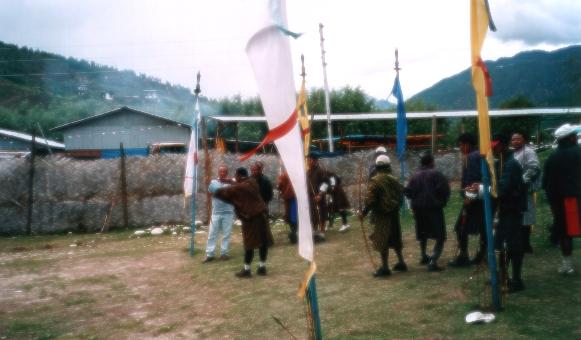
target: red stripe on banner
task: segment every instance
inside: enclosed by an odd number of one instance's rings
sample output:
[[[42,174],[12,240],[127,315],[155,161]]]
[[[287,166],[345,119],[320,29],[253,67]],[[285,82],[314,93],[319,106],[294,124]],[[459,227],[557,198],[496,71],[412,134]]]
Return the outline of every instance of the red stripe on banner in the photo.
[[[298,112],[296,108],[291,114],[287,120],[280,125],[270,130],[258,146],[246,153],[240,156],[239,159],[240,161],[244,161],[248,159],[254,155],[259,149],[280,138],[284,136],[293,129],[297,122]]]
[[[567,227],[567,232],[568,236],[573,237],[577,237],[581,236],[581,229],[580,216],[578,203],[576,197],[566,197],[564,200],[565,216]]]
[[[493,96],[492,80],[489,72],[485,64],[481,58],[479,57],[477,64],[482,70],[485,78],[485,93],[487,97]]]

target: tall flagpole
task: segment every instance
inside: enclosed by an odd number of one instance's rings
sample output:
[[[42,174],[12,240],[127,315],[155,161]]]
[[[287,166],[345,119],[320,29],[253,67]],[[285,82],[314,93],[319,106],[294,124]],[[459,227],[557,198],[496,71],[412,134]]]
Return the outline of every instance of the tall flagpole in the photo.
[[[329,149],[328,147],[329,152],[334,152],[334,148],[332,131],[331,114],[330,101],[328,84],[326,68],[327,65],[325,56],[326,52],[324,48],[323,25],[321,22],[319,25],[320,38],[321,56],[323,69],[324,81],[325,104],[326,108],[327,120],[327,125],[328,139]]]
[[[312,330],[314,334],[311,334],[314,339],[318,340],[322,340],[322,330],[320,317],[319,312],[318,300],[316,284],[316,275],[314,269],[312,275],[308,283],[306,293],[307,305],[310,310],[310,314],[312,319]],[[301,55],[301,72],[302,84],[305,84],[306,73],[304,63],[304,55]],[[305,152],[304,156],[306,157],[308,155],[309,149],[304,147]],[[309,270],[316,268],[313,261]],[[309,129],[313,128],[312,127],[313,119],[311,118]],[[305,139],[302,140],[305,142]],[[305,105],[306,108],[306,102]]]
[[[405,156],[404,156],[398,160],[400,160],[400,182],[403,184],[405,180]],[[399,66],[398,50],[396,47],[395,52],[395,64],[394,69],[396,72],[396,76],[399,80],[399,72],[401,69]],[[405,211],[405,210],[406,209],[402,210]]]
[[[194,255],[195,242],[196,222],[195,218],[196,214],[196,205],[195,200],[197,189],[197,159],[197,155],[199,135],[198,133],[200,116],[199,103],[199,94],[201,93],[200,84],[200,79],[201,77],[200,72],[198,72],[196,86],[194,91],[195,99],[195,106],[193,118],[192,128],[195,133],[195,151],[193,164],[192,185],[191,208],[191,239],[189,252],[190,256]]]

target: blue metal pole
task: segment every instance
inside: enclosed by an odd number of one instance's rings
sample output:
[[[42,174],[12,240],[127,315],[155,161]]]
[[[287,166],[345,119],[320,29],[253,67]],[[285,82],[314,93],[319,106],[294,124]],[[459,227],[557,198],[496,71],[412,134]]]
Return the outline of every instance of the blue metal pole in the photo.
[[[196,220],[195,221],[196,211],[196,205],[195,200],[197,188],[197,154],[194,155],[195,158],[192,171],[192,185],[191,208],[191,239],[189,253],[192,258],[194,256],[195,244]],[[198,121],[200,117],[199,104],[199,94],[201,93],[200,84],[200,80],[201,76],[199,71],[197,74],[197,82],[196,87],[194,91],[195,97],[195,107],[193,117],[193,121],[192,128],[195,133],[195,139],[194,143],[196,154],[197,152],[197,142],[199,138],[198,127]]]
[[[481,160],[481,167],[484,190],[483,201],[484,199],[484,209],[487,240],[487,251],[491,285],[493,307],[497,311],[501,309],[501,305],[497,275],[497,266],[494,248],[494,240],[492,222],[492,212],[490,192],[490,176],[488,166],[486,161],[483,157]]]
[[[314,274],[313,277],[310,279],[307,292],[309,300],[310,300],[311,312],[313,320],[315,335],[315,340],[322,340],[323,336],[322,335],[322,331],[320,318],[319,313],[317,293],[316,282],[316,278]]]

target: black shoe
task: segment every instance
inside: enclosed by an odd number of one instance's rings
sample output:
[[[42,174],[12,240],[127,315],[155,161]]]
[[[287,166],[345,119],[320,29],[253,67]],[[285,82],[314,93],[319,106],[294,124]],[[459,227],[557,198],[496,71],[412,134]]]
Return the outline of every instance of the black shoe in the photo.
[[[522,281],[523,280],[509,280],[508,283],[508,292],[511,293],[515,293],[519,291],[521,291],[525,289],[524,284]]]
[[[466,267],[471,265],[470,261],[467,256],[459,256],[454,259],[449,261],[448,264],[448,266],[453,267]]]
[[[216,259],[213,257],[207,256],[202,262],[202,263],[206,263],[214,261]]]
[[[251,278],[252,276],[251,272],[250,270],[242,269],[241,271],[235,274],[238,278]]]
[[[430,257],[426,255],[423,255],[419,263],[421,265],[428,265],[430,261]]]
[[[470,259],[470,264],[474,265],[478,265],[484,262],[485,262],[485,258],[482,253],[477,253],[477,254],[471,261]]]
[[[326,240],[325,236],[323,235],[325,234],[320,234],[318,233],[313,236],[315,244],[316,243],[325,242]]]
[[[267,275],[267,271],[266,266],[259,266],[256,272],[256,274],[261,276],[265,276]]]
[[[398,262],[398,263],[394,265],[393,270],[395,271],[406,272],[408,270],[407,265],[403,262]]]
[[[373,276],[377,278],[382,277],[386,277],[391,275],[391,271],[387,268],[383,267],[380,267],[378,270],[373,273]]]
[[[438,272],[444,270],[441,266],[440,268],[437,263],[433,261],[428,264],[427,268],[429,272]]]

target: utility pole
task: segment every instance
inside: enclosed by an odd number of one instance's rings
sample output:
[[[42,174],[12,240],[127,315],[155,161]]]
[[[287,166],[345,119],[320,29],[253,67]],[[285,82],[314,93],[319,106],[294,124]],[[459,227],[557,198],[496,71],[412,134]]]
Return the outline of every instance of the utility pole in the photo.
[[[329,152],[334,152],[333,138],[332,131],[331,115],[330,102],[329,91],[327,77],[326,67],[327,65],[325,56],[326,52],[324,48],[323,25],[321,22],[319,25],[320,38],[321,56],[323,69],[324,81],[325,103],[326,108],[327,120],[328,142],[329,148]]]

